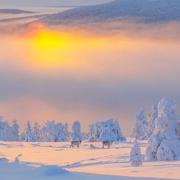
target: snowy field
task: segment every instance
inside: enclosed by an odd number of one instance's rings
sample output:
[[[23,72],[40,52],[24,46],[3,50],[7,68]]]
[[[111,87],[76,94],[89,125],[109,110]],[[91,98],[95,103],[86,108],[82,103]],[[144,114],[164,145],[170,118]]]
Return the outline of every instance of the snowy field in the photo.
[[[144,162],[143,167],[131,167],[129,160],[129,155],[132,145],[131,143],[114,144],[111,149],[102,149],[100,143],[83,143],[79,149],[73,149],[69,148],[69,143],[35,143],[13,142],[0,142],[0,152],[1,156],[8,159],[12,163],[7,163],[6,160],[1,159],[0,164],[0,179],[5,180],[18,179],[32,180],[48,179],[52,180],[61,179],[65,180],[74,179],[113,179],[126,179],[180,179],[180,161],[170,162]],[[141,142],[141,149],[144,155],[146,144],[145,142]],[[14,163],[15,158],[19,155],[20,163]],[[59,168],[62,167],[63,169]]]

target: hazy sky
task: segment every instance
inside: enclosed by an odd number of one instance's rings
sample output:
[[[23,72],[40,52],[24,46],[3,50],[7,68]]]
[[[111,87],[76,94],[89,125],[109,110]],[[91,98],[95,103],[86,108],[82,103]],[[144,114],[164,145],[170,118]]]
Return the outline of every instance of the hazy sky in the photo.
[[[75,31],[69,34],[65,32],[55,32],[44,28],[43,30],[34,35],[17,36],[7,35],[1,35],[0,52],[0,82],[1,86],[0,93],[0,113],[8,119],[16,118],[23,124],[29,120],[42,122],[48,119],[54,119],[58,121],[65,121],[70,123],[74,120],[81,120],[83,127],[88,128],[88,124],[96,120],[106,119],[111,117],[120,118],[121,125],[125,133],[130,133],[136,114],[141,107],[145,106],[149,112],[152,104],[165,96],[175,97],[180,104],[180,86],[177,81],[180,74],[179,51],[180,47],[179,38],[175,40],[169,38],[162,38],[138,37],[111,34],[107,34],[102,31],[101,35],[88,32],[89,33],[84,35],[79,31]],[[161,34],[165,31],[158,30]],[[152,31],[150,34],[156,32]]]
[[[0,115],[4,116],[7,120],[11,120],[15,118],[20,121],[23,127],[29,120],[33,122],[37,121],[42,123],[46,120],[54,120],[71,123],[75,120],[80,120],[84,129],[88,129],[88,124],[98,120],[104,120],[112,117],[119,118],[123,130],[126,134],[130,134],[137,112],[144,106],[149,114],[151,106],[164,96],[169,96],[175,98],[180,105],[180,84],[177,82],[180,75],[180,26],[174,23],[166,25],[145,25],[139,26],[135,24],[129,25],[126,21],[127,28],[118,29],[123,26],[114,22],[109,24],[91,25],[84,28],[80,27],[70,27],[70,31],[63,31],[63,28],[59,29],[51,29],[43,26],[39,30],[35,27],[27,28],[20,35],[6,32],[13,23],[7,23],[8,27],[1,24],[6,33],[0,31]],[[11,6],[19,8],[21,6],[46,6],[91,4],[110,1],[108,0],[28,0],[0,0],[0,6]]]
[[[107,2],[112,0],[0,0],[0,6],[18,6],[16,7],[21,6],[59,6],[60,5],[65,6],[63,5],[67,6],[71,6],[72,4],[72,6],[93,4],[102,3]]]

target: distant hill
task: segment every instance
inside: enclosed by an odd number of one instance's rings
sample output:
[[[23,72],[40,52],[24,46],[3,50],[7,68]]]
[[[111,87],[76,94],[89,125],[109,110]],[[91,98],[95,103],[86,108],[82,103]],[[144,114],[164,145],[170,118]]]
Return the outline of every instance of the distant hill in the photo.
[[[102,21],[118,19],[130,18],[134,18],[147,23],[152,22],[161,22],[176,21],[180,21],[180,0],[116,0],[112,2],[99,5],[88,6],[82,7],[78,7],[64,12],[51,15],[48,16],[42,19],[44,23],[57,25],[63,23],[74,22],[78,21],[79,22],[89,22]]]
[[[17,9],[0,9],[0,14],[30,14],[35,12],[21,10]]]

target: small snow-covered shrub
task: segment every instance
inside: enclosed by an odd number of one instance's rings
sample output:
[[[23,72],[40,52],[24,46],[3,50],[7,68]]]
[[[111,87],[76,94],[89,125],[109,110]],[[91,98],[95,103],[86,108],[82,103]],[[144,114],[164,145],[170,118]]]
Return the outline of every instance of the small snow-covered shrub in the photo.
[[[70,174],[70,172],[66,170],[61,168],[61,167],[53,165],[45,165],[47,166],[43,166],[39,168],[42,172],[43,175],[47,176],[51,176],[64,175]]]
[[[9,160],[7,158],[1,157],[0,158],[0,164],[7,163],[9,163]]]
[[[143,159],[143,155],[141,154],[141,150],[139,145],[137,141],[135,139],[135,141],[132,148],[130,155],[130,161],[132,166],[135,167],[142,166]]]

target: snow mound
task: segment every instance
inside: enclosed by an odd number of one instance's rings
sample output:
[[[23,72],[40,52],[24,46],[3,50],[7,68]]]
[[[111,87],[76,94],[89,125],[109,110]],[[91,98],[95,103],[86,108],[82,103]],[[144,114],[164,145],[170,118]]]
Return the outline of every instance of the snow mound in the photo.
[[[21,162],[21,164],[18,160],[18,162],[11,162],[7,159],[2,157],[1,159],[0,157],[0,170],[1,168],[0,172],[1,174],[4,170],[7,171],[11,171],[11,172],[16,174],[18,173],[23,175],[24,174],[30,174],[36,177],[40,175],[42,177],[57,176],[61,176],[71,174],[70,172],[58,166],[54,165],[48,165],[32,164]],[[5,174],[7,173],[5,172],[4,172]],[[0,178],[1,180],[1,176]]]
[[[41,169],[43,175],[47,176],[51,176],[64,175],[70,174],[70,172],[66,170],[59,167],[60,166],[50,165],[45,165],[47,166],[42,166]]]
[[[8,163],[10,161],[6,158],[0,158],[0,164],[4,163]]]

